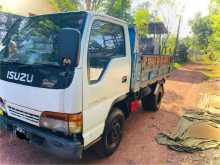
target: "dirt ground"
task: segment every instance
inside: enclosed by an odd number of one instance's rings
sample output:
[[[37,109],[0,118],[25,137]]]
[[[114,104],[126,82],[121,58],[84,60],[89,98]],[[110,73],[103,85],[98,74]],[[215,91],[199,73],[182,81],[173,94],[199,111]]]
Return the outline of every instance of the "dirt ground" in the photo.
[[[188,109],[195,107],[197,107],[204,93],[211,91],[218,95],[220,90],[220,80],[207,80],[206,76],[202,74],[202,71],[206,69],[207,65],[189,64],[173,72],[168,80],[167,80],[165,88],[166,92],[160,111],[153,113],[139,111],[131,116],[126,123],[124,135],[122,142],[117,151],[111,156],[105,159],[98,159],[93,151],[87,151],[84,155],[83,160],[74,163],[91,164],[126,164],[130,165],[141,164],[169,164],[174,165],[183,164],[181,165],[190,164],[220,164],[220,150],[218,149],[195,153],[194,154],[180,153],[171,150],[164,146],[158,145],[154,139],[159,132],[169,132],[176,127],[179,117]],[[17,139],[11,138],[8,134],[0,133],[0,164],[72,164],[73,162],[57,158],[42,151]]]

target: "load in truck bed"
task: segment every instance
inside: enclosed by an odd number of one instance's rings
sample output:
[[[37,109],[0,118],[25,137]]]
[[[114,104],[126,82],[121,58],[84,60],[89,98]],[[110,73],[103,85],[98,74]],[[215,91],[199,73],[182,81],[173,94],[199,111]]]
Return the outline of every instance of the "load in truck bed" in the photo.
[[[157,81],[157,80],[161,80],[167,78],[167,77],[171,71],[171,66],[172,58],[171,56],[163,55],[165,56],[159,55],[137,55],[139,54],[135,55],[133,59],[132,76],[132,80],[131,89],[133,92],[137,92],[138,91],[142,88],[144,88],[150,84],[151,84]]]
[[[144,54],[144,52],[140,50],[140,46],[139,37],[136,31],[135,27],[131,26],[129,29],[130,41],[131,48],[132,62],[132,72],[131,87],[131,91],[135,93],[136,92],[141,91],[139,90],[146,87],[150,84],[152,84],[158,80],[160,80],[164,79],[168,76],[171,71],[172,56],[164,55],[162,55]],[[142,43],[142,47],[144,44],[148,44],[146,43]],[[147,46],[148,45],[144,46],[147,47]]]

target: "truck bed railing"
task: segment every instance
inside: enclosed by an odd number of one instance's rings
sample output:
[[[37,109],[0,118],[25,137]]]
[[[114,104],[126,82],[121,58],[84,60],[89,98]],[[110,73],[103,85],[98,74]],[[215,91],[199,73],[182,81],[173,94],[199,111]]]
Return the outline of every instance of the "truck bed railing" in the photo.
[[[132,75],[132,79],[131,90],[134,92],[136,92],[145,87],[157,81],[167,77],[171,71],[172,56],[164,55],[165,56],[159,55],[137,55],[133,64],[134,65],[133,67],[134,69]]]
[[[172,56],[164,55],[165,56],[157,55],[152,55],[154,56],[150,55],[142,55],[141,57],[142,65],[148,65],[146,66],[153,65],[157,65],[170,64],[172,61]]]

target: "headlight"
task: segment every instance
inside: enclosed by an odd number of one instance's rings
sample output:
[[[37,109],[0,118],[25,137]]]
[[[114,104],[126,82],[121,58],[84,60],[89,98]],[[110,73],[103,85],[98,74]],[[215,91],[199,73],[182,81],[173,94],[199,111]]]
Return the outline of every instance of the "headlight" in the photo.
[[[51,112],[43,112],[40,118],[40,127],[42,127],[50,129],[54,131],[61,132],[65,134],[66,135],[70,135],[74,134],[79,133],[82,131],[82,115],[81,113],[77,114],[70,114]]]

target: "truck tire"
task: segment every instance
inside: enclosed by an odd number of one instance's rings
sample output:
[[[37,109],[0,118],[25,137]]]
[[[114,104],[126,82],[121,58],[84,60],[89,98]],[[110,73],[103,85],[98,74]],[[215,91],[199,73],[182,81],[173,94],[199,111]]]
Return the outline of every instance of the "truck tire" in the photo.
[[[142,100],[142,105],[144,110],[146,111],[150,111],[155,112],[159,110],[160,108],[161,101],[164,94],[164,90],[162,85],[161,84],[156,94],[155,95],[154,91],[149,95],[143,97]]]
[[[95,150],[98,155],[99,156],[103,158],[111,155],[118,147],[121,141],[123,132],[123,128],[125,119],[125,117],[122,111],[123,110],[117,109],[119,108],[114,108],[112,112],[110,114],[107,120],[102,138],[97,144],[95,147]]]

